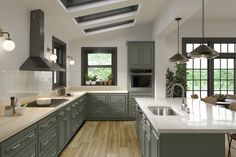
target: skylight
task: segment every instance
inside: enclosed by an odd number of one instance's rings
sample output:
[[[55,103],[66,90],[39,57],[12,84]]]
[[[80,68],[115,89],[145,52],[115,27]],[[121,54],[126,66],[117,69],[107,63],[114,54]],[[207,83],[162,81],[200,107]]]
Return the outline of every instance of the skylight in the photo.
[[[130,13],[134,13],[135,11],[135,14],[138,10],[139,5],[134,5],[126,7],[113,10],[105,11],[107,12],[102,12],[94,14],[88,15],[77,17],[74,19],[78,22],[76,23],[82,23],[91,21],[105,18],[109,17],[114,16]]]
[[[58,0],[58,1],[62,6],[65,10],[67,12],[74,12],[83,10],[90,9],[98,7],[102,7],[103,6],[117,3],[122,2],[127,0]]]
[[[132,20],[128,20],[120,22],[110,24],[96,27],[85,29],[84,30],[85,33],[88,34],[93,34],[105,32],[113,30],[121,29],[124,28],[134,26],[135,22],[135,21],[133,18]]]

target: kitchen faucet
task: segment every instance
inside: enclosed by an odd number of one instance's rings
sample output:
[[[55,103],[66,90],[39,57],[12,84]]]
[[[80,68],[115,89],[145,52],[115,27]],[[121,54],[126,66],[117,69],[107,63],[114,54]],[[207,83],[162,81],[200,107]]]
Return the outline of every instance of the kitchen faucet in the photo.
[[[173,98],[174,94],[174,88],[177,86],[181,87],[182,91],[182,102],[181,109],[185,111],[186,109],[187,111],[186,107],[187,109],[187,105],[184,100],[185,96],[185,90],[182,84],[178,83],[176,83],[172,85],[171,90],[170,96]]]

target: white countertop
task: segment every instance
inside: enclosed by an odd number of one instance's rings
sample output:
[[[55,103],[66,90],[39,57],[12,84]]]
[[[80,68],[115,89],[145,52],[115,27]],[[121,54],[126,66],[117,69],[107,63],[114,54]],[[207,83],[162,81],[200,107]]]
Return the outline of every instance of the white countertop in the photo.
[[[182,99],[176,98],[136,98],[136,100],[142,110],[154,128],[160,133],[223,133],[236,132],[236,112],[231,111],[227,109],[217,106],[209,104],[203,102],[198,99],[187,99],[187,104],[190,109],[190,113],[188,114],[181,110],[181,105]],[[158,116],[153,114],[148,108],[148,106],[169,106],[175,111],[181,115],[174,116]]]
[[[71,102],[87,93],[128,93],[128,91],[126,90],[102,90],[80,91],[82,90],[76,91],[77,90],[73,91],[68,91],[73,94],[72,95],[71,97],[51,97],[54,98],[64,98],[69,99],[68,101],[56,107],[47,107],[43,108],[35,107],[26,107],[25,111],[23,115],[15,116],[5,116],[4,113],[4,106],[0,106],[0,143],[12,136],[25,129],[26,128],[42,119],[52,113],[63,107]]]
[[[69,99],[68,101],[56,107],[47,107],[43,108],[33,107],[26,107],[24,114],[25,115],[13,116],[5,116],[3,110],[0,111],[0,142],[1,142],[12,136],[26,128],[42,119],[50,114],[63,107],[69,103],[82,96],[83,95],[87,93],[85,92],[73,92],[73,96],[69,97],[54,97],[57,98],[64,98]]]

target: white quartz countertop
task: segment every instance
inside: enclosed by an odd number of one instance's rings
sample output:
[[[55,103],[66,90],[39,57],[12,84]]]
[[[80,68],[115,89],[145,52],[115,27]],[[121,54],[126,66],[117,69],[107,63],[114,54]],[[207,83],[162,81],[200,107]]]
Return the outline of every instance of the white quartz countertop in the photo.
[[[154,128],[160,133],[223,133],[236,132],[236,112],[217,106],[209,104],[203,102],[198,99],[186,99],[187,104],[190,109],[190,113],[188,114],[181,110],[182,99],[176,98],[135,98],[140,108],[146,116]],[[155,115],[149,110],[148,106],[168,106],[170,107],[179,114],[174,116],[159,116]]]
[[[69,99],[68,101],[56,107],[47,107],[43,108],[35,107],[26,107],[25,111],[23,115],[15,116],[6,116],[5,117],[4,112],[1,108],[0,115],[0,142],[1,142],[14,135],[28,127],[37,122],[45,117],[61,108],[78,98],[87,93],[85,92],[72,92],[73,96],[69,97],[52,97],[55,98],[62,98]]]
[[[26,107],[25,111],[23,115],[15,116],[5,116],[4,113],[4,109],[3,111],[4,106],[1,106],[0,111],[0,143],[12,136],[23,130],[28,127],[35,123],[44,118],[50,114],[65,106],[71,102],[87,93],[119,93],[128,93],[128,91],[126,90],[80,90],[75,91],[70,91],[71,94],[72,92],[72,97],[51,97],[54,98],[62,98],[69,99],[69,100],[62,104],[56,107],[41,107],[43,108],[37,107]]]

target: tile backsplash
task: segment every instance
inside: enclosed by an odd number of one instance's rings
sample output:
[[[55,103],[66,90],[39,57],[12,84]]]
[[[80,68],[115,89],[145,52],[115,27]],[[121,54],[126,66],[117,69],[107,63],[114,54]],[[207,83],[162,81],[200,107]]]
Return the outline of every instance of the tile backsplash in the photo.
[[[26,97],[31,96],[36,96],[52,90],[52,72],[40,72],[30,71],[10,70],[0,70],[0,102],[6,101],[10,99],[9,97],[14,96],[18,98]]]

